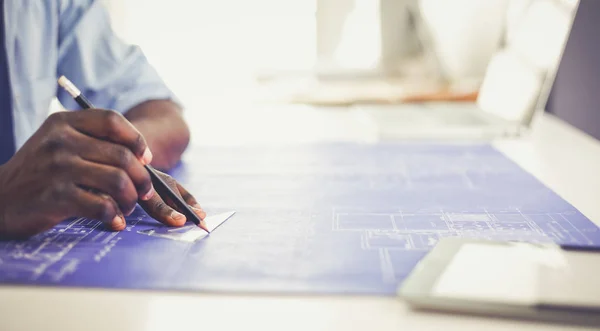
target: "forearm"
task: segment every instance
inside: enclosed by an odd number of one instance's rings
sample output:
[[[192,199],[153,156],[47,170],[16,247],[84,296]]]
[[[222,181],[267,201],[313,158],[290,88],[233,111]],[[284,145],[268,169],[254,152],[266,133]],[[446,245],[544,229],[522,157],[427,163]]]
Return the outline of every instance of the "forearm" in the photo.
[[[166,100],[152,100],[141,104],[134,107],[125,113],[125,117],[140,131],[145,138],[153,155],[152,165],[158,169],[163,170],[167,170],[173,167],[180,159],[190,140],[190,131],[182,116],[181,109],[173,102]]]

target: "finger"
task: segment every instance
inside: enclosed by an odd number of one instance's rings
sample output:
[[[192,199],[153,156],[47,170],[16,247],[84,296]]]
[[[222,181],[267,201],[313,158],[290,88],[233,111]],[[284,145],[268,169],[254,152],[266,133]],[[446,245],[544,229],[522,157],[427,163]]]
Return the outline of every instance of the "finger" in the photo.
[[[125,229],[126,226],[125,219],[120,212],[116,202],[109,196],[105,194],[95,194],[79,187],[75,187],[73,188],[71,208],[72,214],[80,217],[84,217],[101,221],[107,229],[118,231]]]
[[[178,182],[177,184],[177,189],[183,199],[192,209],[201,220],[204,220],[206,217],[206,212],[202,208],[194,196],[180,184]]]
[[[188,191],[180,184],[176,182],[176,186],[177,190],[180,194],[184,201],[189,205],[196,208],[201,209],[200,205],[192,194]]]
[[[109,196],[105,194],[101,193],[96,193],[101,199],[105,199],[112,203],[114,209],[115,207],[117,211],[117,215],[108,221],[103,221],[103,224],[106,229],[113,231],[120,231],[126,229],[126,221],[125,217],[122,212],[118,208],[116,202]]]
[[[159,173],[165,183],[171,188],[173,192],[175,192],[177,196],[190,206],[195,213],[202,221],[206,217],[206,213],[201,209],[191,194],[187,191],[188,200],[191,196],[191,198],[195,203],[198,207],[191,205],[183,196],[179,189],[180,186],[175,179],[168,175],[160,172]],[[174,209],[181,213],[185,213],[170,197],[166,196],[162,196],[163,201],[169,206]]]
[[[150,200],[145,201],[141,201],[140,204],[144,209],[151,217],[164,224],[170,226],[183,226],[186,221],[186,217],[182,214],[171,207],[161,198],[159,194],[154,194]]]
[[[181,195],[181,196],[186,203],[191,206],[195,213],[203,220],[206,216],[206,212],[202,209],[200,205],[192,194],[188,191],[180,184],[176,182],[177,190]]]
[[[82,159],[78,159],[72,163],[70,172],[72,181],[78,185],[97,190],[110,196],[117,204],[119,210],[128,216],[134,209],[138,199],[138,194],[133,183],[125,171],[121,169],[97,163],[95,163]]]
[[[96,163],[99,163],[122,169],[126,172],[136,189],[140,200],[148,200],[154,192],[152,188],[152,182],[148,172],[129,149],[121,145],[97,139],[78,132],[74,132],[74,139],[78,142],[75,147],[80,157],[85,160]]]
[[[181,200],[183,198],[177,188],[177,182],[170,176],[161,172],[156,171],[161,177],[162,179]],[[169,196],[165,195],[165,191],[158,194],[162,193],[161,197],[165,203],[172,208],[180,212],[182,212],[175,203]]]
[[[110,110],[105,110],[95,109],[92,111],[83,111],[69,112],[64,115],[68,123],[77,130],[88,135],[122,145],[130,149],[137,158],[144,164],[149,164],[152,159],[152,155],[143,136],[124,116],[117,112]]]

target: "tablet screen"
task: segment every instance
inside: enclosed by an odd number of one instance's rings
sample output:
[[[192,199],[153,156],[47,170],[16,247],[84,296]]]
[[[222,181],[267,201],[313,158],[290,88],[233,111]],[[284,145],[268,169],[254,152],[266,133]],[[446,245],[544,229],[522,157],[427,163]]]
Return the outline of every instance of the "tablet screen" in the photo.
[[[434,284],[431,294],[438,297],[493,302],[531,305],[536,304],[549,304],[595,306],[600,306],[600,256],[596,253],[563,251],[558,249],[523,244],[499,245],[480,243],[467,243],[462,245]]]

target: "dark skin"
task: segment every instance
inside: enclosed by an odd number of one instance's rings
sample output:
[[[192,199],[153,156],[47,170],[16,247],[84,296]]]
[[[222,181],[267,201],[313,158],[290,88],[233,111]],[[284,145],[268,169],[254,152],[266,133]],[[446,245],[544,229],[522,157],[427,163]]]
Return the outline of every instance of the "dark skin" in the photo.
[[[153,154],[152,166],[159,170],[166,171],[174,167],[180,159],[190,140],[190,134],[189,129],[181,114],[181,111],[175,103],[167,100],[153,100],[139,105],[126,112],[125,116],[145,138],[148,145]]]
[[[111,110],[94,110],[56,113],[49,117],[38,130],[0,170],[0,225],[0,238],[26,238],[49,229],[65,219],[72,217],[84,217],[101,220],[107,229],[119,231],[126,227],[124,215],[129,215],[138,203],[154,218],[168,226],[182,226],[186,221],[185,216],[177,211],[172,202],[163,200],[154,190],[149,176],[143,165],[150,163],[156,168],[164,170],[171,168],[178,162],[189,141],[189,130],[176,104],[166,100],[156,100],[143,103],[129,110],[124,116]],[[161,173],[164,179],[197,213],[203,220],[206,215],[192,195],[167,174]]]

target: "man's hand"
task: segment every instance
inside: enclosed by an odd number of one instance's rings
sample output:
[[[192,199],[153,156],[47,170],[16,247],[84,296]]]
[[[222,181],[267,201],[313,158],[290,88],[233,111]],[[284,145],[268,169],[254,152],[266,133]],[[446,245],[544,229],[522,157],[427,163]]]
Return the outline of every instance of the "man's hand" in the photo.
[[[156,156],[152,161],[152,165],[159,169],[170,169],[179,161],[190,140],[190,131],[182,115],[182,111],[176,103],[168,100],[150,100],[134,107],[125,113],[125,117],[142,133],[151,149],[155,152]],[[166,224],[173,226],[183,225],[187,221],[185,217],[171,200],[165,201],[156,193],[150,200],[140,202],[141,206],[154,218]],[[159,172],[165,182],[193,209],[200,218],[204,219],[206,215],[192,195],[172,178],[166,174]]]
[[[140,201],[140,205],[144,208],[149,215],[165,224],[172,226],[182,226],[186,221],[186,217],[181,213],[182,211],[167,197],[162,197],[156,192],[148,201]],[[157,171],[162,178],[179,197],[182,198],[201,219],[205,218],[206,214],[193,196],[182,186],[174,179],[170,176],[161,172]]]
[[[144,138],[133,125],[117,112],[104,110],[85,111],[56,113],[49,117],[42,126],[8,162],[0,167],[0,237],[27,237],[49,229],[64,219],[77,216],[101,220],[108,229],[121,230],[125,228],[124,215],[130,214],[138,201],[142,202],[148,211],[160,221],[172,225],[182,224],[181,220],[169,219],[166,215],[167,208],[157,203],[150,177],[143,165],[151,162],[152,156]],[[185,191],[179,190],[184,195],[188,195]]]

